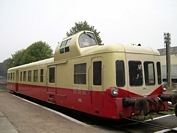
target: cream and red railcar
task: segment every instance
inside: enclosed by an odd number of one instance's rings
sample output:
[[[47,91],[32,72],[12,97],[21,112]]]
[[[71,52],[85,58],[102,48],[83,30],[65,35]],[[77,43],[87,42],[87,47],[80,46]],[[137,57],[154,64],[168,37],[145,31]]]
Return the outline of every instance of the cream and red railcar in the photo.
[[[156,111],[168,110],[168,101],[171,101],[174,105],[177,101],[177,95],[167,95],[163,94],[163,90],[161,82],[161,70],[159,54],[156,50],[146,47],[131,45],[112,44],[108,45],[99,45],[93,33],[89,31],[83,31],[71,36],[63,39],[56,48],[54,58],[47,59],[40,61],[8,69],[8,89],[14,92],[32,97],[58,105],[106,118],[119,119],[128,117],[139,114],[147,114]]]

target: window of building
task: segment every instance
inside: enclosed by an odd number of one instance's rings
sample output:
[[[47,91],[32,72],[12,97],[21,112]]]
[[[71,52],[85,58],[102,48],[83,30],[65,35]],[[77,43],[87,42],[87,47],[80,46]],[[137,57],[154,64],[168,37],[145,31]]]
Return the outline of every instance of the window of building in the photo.
[[[28,71],[28,82],[31,82],[31,71],[32,70]]]
[[[86,84],[86,63],[82,63],[84,64],[75,64],[74,67],[74,84]]]
[[[23,81],[26,81],[26,71],[23,71]]]
[[[157,72],[158,84],[160,85],[162,83],[161,72],[161,66],[160,62],[157,62],[156,66],[157,64]]]
[[[143,82],[142,71],[142,65],[140,61],[130,61],[128,62],[129,66],[129,78],[130,86],[142,86]]]
[[[125,74],[124,61],[120,60],[117,60],[116,63],[116,84],[119,88],[119,86],[122,87],[125,85]]]
[[[55,83],[55,67],[51,67],[50,69],[49,67],[49,82],[51,83]]]
[[[33,80],[34,82],[38,82],[38,70],[34,70],[33,73]]]
[[[101,85],[102,83],[102,77],[101,79],[102,75],[102,69],[101,71],[102,67],[102,62],[100,61],[95,61],[97,62],[93,62],[93,85]]]
[[[144,62],[144,68],[145,80],[145,84],[148,85],[154,85],[155,83],[155,78],[154,67],[154,63],[152,62]]]
[[[43,71],[45,70],[41,69],[40,70],[40,82],[43,82],[43,73],[44,75]]]
[[[22,81],[22,72],[20,72],[20,81]]]

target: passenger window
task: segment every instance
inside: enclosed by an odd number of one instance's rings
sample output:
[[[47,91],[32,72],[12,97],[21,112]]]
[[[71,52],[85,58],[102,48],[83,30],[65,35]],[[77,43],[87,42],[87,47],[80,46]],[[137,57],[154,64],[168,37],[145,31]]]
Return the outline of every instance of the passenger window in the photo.
[[[102,66],[102,62],[100,61],[96,61],[98,62],[93,62],[93,85],[101,85],[102,83],[102,77],[101,79],[102,75],[102,70],[101,72]]]
[[[12,72],[12,75],[11,80],[14,81],[14,72]]]
[[[157,62],[156,66],[157,64],[157,72],[158,84],[160,85],[162,83],[161,74],[161,66],[160,62]]]
[[[74,84],[86,84],[86,63],[81,63],[83,64],[78,64],[74,65]]]
[[[23,71],[23,81],[26,81],[26,71]]]
[[[38,82],[38,70],[34,70],[33,80],[34,82]]]
[[[40,69],[40,82],[43,82],[43,69]]]
[[[49,67],[49,82],[51,83],[55,83],[55,67],[51,67],[50,69]]]
[[[129,63],[129,78],[130,86],[142,86],[143,82],[142,73],[142,65],[140,61],[129,61],[128,65]]]
[[[119,86],[122,87],[125,85],[125,74],[124,61],[120,60],[117,60],[115,64],[116,64],[116,84],[119,88]]]
[[[32,70],[28,71],[28,82],[31,82],[31,71]]]
[[[145,80],[145,84],[148,85],[154,85],[155,83],[155,78],[154,67],[154,63],[152,62],[144,62],[144,68]]]
[[[20,72],[20,81],[22,81],[22,72]]]

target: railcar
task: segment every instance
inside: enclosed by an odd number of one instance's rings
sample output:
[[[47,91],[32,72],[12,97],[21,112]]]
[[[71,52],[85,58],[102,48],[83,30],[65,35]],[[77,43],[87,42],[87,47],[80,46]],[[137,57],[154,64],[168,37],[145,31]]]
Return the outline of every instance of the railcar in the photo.
[[[161,68],[159,55],[158,51],[148,47],[133,45],[112,44],[108,45],[102,45],[98,44],[94,34],[89,31],[82,31],[78,33],[63,39],[56,48],[53,58],[43,60],[8,69],[8,79],[7,88],[11,91],[32,97],[61,106],[102,117],[114,119],[120,119],[130,117],[133,115],[146,115],[153,112],[168,110],[168,104],[169,100],[173,104],[177,104],[177,95],[170,95],[164,94],[164,91],[161,78]]]

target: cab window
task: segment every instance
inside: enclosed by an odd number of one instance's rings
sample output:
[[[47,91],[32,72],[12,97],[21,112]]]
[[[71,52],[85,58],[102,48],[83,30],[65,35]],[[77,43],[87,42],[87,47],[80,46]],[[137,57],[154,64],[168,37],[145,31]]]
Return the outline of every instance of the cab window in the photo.
[[[122,87],[125,85],[125,74],[124,61],[120,60],[117,60],[115,64],[116,66],[116,84],[119,88],[119,86]]]
[[[97,42],[95,37],[93,33],[85,32],[81,34],[79,38],[79,44],[81,48],[87,47],[90,46],[97,45]]]
[[[60,46],[60,54],[62,54],[70,51],[69,44],[70,46],[71,37],[70,39],[63,41]]]
[[[143,82],[142,71],[142,65],[140,61],[129,61],[128,65],[129,63],[129,78],[130,86],[142,86]]]
[[[144,68],[145,82],[146,85],[154,85],[155,83],[155,76],[154,67],[154,63],[152,62],[144,62]]]

